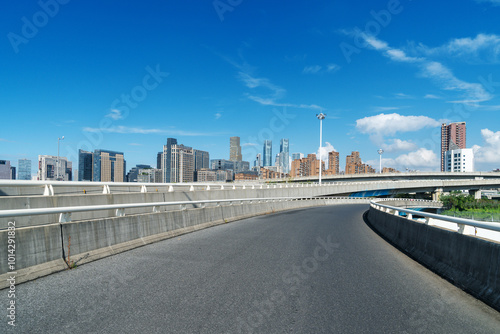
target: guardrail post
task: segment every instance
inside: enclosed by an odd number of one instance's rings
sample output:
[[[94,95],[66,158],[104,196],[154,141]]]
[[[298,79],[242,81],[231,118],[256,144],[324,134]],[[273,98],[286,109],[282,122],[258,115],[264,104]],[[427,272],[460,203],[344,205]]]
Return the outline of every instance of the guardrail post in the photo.
[[[189,189],[190,192],[193,192],[195,190],[193,185],[191,185]]]
[[[68,213],[61,213],[59,217],[59,223],[62,223],[71,222],[71,212],[66,212]]]
[[[104,185],[103,188],[103,194],[110,194],[110,190],[109,185]]]
[[[142,185],[141,188],[141,193],[147,193],[147,187],[144,185]]]
[[[125,209],[123,208],[119,208],[121,209],[116,209],[116,213],[114,214],[118,217],[122,217],[125,216]]]
[[[408,220],[412,220],[413,219],[413,215],[411,213],[407,213],[407,218]]]
[[[170,185],[168,189],[168,192],[174,192],[174,189],[172,185]]]
[[[54,190],[52,185],[45,185],[44,190],[43,196],[53,196],[54,194]]]
[[[220,190],[224,190],[224,186],[222,184],[220,187]]]
[[[157,206],[153,206],[153,213],[157,213],[160,212],[160,208]]]

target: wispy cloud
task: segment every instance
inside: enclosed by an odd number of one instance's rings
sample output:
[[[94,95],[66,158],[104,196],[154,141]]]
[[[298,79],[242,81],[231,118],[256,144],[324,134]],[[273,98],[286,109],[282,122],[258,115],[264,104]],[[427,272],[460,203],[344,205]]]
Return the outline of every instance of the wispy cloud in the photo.
[[[475,0],[476,2],[481,3],[489,3],[495,6],[500,6],[500,0]]]
[[[318,74],[333,73],[339,70],[340,66],[332,63],[324,67],[319,65],[306,66],[303,70],[302,73],[307,74]]]
[[[395,98],[398,99],[414,99],[414,97],[410,95],[402,93],[398,93],[394,94]]]
[[[373,107],[374,111],[377,112],[383,112],[388,111],[397,110],[401,109],[401,107],[387,106],[388,107],[382,106],[376,106],[378,107]]]
[[[306,66],[303,70],[302,72],[305,74],[316,74],[321,71],[322,67],[318,65],[313,65],[315,66]]]
[[[112,109],[109,114],[108,114],[105,116],[114,120],[119,120],[123,118],[122,113],[120,110],[116,109]]]
[[[424,97],[424,99],[440,99],[442,98],[438,96],[433,94],[426,94]]]
[[[222,117],[222,113],[218,112],[214,114],[215,119],[217,120],[221,118]]]
[[[143,134],[147,135],[149,134],[166,135],[189,136],[214,136],[220,134],[210,133],[206,133],[192,132],[180,130],[175,130],[153,129],[149,129],[138,127],[116,126],[108,128],[100,128],[84,127],[82,131],[86,132],[99,133],[97,132],[105,133],[128,134]]]
[[[478,83],[470,83],[459,79],[454,75],[452,71],[439,62],[430,60],[425,57],[412,57],[407,55],[405,51],[391,47],[384,41],[380,40],[375,37],[360,33],[360,37],[364,39],[372,48],[380,52],[385,56],[396,62],[410,63],[416,66],[420,69],[420,75],[430,79],[437,83],[444,90],[460,92],[464,95],[462,101],[452,101],[459,103],[477,103],[486,101],[491,99],[492,95],[486,91],[482,85]]]
[[[0,138],[0,142],[5,142],[12,143],[14,142],[3,138]]]

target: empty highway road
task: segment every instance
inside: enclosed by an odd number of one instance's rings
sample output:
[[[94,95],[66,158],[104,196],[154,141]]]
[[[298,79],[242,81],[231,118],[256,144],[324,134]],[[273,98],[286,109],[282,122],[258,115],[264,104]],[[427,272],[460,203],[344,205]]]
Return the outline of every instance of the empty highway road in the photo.
[[[362,217],[368,205],[343,205],[298,210],[247,219],[188,234],[136,249],[17,286],[16,297],[16,328],[8,328],[6,316],[3,317],[0,332],[35,333],[500,333],[500,314],[429,271],[400,252],[382,239],[367,226]],[[2,290],[2,310],[6,314],[7,290]]]

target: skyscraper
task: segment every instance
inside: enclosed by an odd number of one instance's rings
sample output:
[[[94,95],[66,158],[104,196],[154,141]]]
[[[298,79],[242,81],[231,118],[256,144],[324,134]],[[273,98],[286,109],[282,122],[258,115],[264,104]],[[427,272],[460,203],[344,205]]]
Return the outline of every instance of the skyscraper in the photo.
[[[81,181],[93,181],[93,153],[79,149],[78,176],[78,180]]]
[[[126,163],[123,152],[118,152],[106,150],[96,149],[93,155],[93,181],[108,182],[125,182],[126,176]]]
[[[328,167],[327,174],[329,174],[333,175],[339,174],[339,152],[334,151],[330,151],[328,155]]]
[[[259,152],[256,156],[256,160],[254,162],[254,166],[257,167],[261,167],[262,165],[262,156]]]
[[[171,182],[172,151],[172,147],[173,145],[177,145],[177,139],[173,138],[167,138],[167,144],[163,146],[162,163],[161,167],[163,174],[163,182],[168,183],[173,182],[172,180]]]
[[[451,123],[449,124],[443,123],[441,129],[441,171],[445,171],[445,152],[451,150],[462,149],[466,148],[466,122],[458,122],[456,123]]]
[[[194,149],[194,181],[198,181],[197,176],[197,171],[201,170],[202,169],[209,169],[210,165],[209,152],[200,150]]]
[[[176,145],[171,145],[171,169],[170,182],[175,183],[190,182],[194,182],[194,153],[193,148],[182,145]]]
[[[9,180],[11,179],[11,168],[10,161],[6,160],[0,160],[0,179]]]
[[[273,165],[272,160],[272,141],[270,140],[265,140],[263,146],[263,165],[264,167]]]
[[[242,156],[240,142],[240,137],[234,136],[236,137],[230,137],[230,160],[233,161],[242,161]]]
[[[31,180],[31,160],[29,159],[19,159],[18,162],[18,179],[21,180]]]
[[[289,173],[290,169],[289,160],[290,160],[289,151],[289,139],[281,139],[280,142],[280,148],[279,167],[280,167],[282,172],[285,173]]]

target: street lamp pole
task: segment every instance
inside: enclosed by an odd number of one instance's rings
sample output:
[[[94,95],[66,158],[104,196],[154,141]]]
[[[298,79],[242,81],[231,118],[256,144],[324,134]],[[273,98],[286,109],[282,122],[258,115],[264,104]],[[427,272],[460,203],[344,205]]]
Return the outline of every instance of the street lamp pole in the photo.
[[[379,173],[382,173],[382,155],[384,152],[384,150],[383,149],[379,149],[378,151],[380,158],[379,169]]]
[[[316,115],[316,116],[320,121],[320,136],[319,155],[319,185],[323,184],[322,183],[322,160],[321,156],[322,140],[322,120],[325,119],[326,115],[326,114],[321,113]]]
[[[58,149],[56,165],[56,180],[59,180],[59,172],[60,156],[59,158],[60,152],[60,140],[64,140],[64,136],[60,137],[62,138],[58,138]]]

